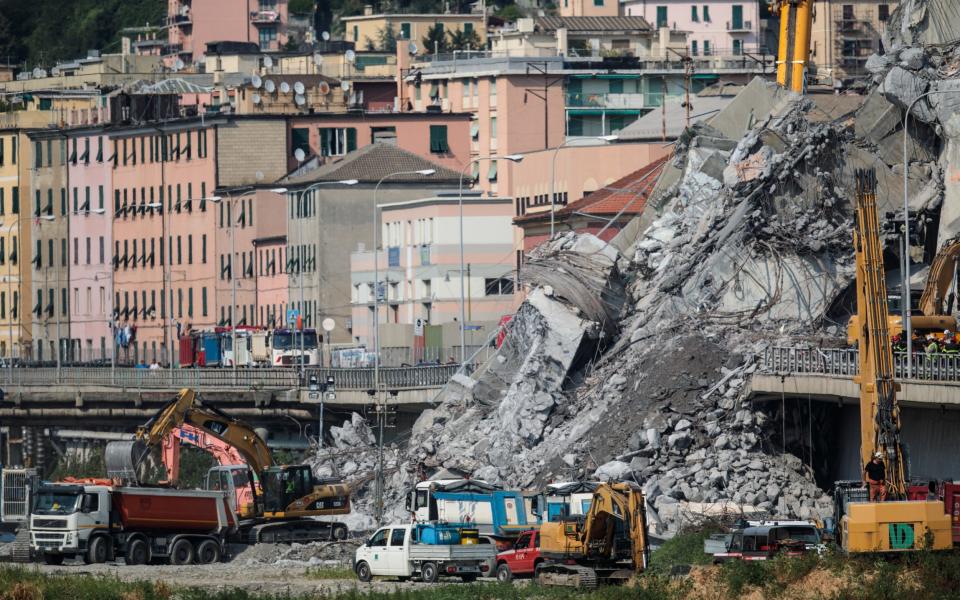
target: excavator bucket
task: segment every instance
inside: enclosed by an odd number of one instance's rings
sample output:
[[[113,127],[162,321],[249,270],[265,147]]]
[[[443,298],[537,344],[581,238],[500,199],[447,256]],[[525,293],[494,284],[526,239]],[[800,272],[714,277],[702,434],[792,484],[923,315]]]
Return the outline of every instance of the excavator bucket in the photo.
[[[147,447],[137,439],[130,441],[115,441],[107,443],[105,451],[105,461],[107,476],[112,479],[118,478],[128,483],[139,484],[138,467],[148,452]]]

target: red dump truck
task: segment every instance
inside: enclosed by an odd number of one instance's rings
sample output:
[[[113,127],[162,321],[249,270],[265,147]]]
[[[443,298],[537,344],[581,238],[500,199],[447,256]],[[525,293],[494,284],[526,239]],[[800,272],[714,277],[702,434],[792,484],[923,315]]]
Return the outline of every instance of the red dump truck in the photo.
[[[226,492],[112,486],[108,479],[73,483],[43,484],[37,491],[30,519],[30,537],[34,552],[49,564],[61,564],[65,558],[82,557],[86,563],[100,563],[122,557],[127,564],[145,564],[155,562],[168,562],[175,565],[204,564],[219,562],[225,553],[227,538],[237,529],[237,517],[231,509]]]

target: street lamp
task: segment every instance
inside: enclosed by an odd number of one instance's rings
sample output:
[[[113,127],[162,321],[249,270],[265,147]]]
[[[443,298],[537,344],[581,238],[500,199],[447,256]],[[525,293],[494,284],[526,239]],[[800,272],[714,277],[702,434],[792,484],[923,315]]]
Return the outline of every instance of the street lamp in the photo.
[[[379,188],[384,181],[391,178],[404,175],[418,175],[426,177],[436,174],[436,169],[421,169],[423,170],[401,171],[388,174],[382,177],[375,186],[373,198],[373,226],[374,230],[373,251],[374,273],[373,290],[374,304],[373,327],[375,360],[374,365],[374,393],[376,401],[380,404],[379,375],[380,366],[379,325],[379,287],[378,248],[380,227],[378,215],[379,205],[377,199]],[[377,520],[378,526],[382,523],[383,509],[383,447],[384,423],[383,411],[385,407],[381,406],[381,416],[379,426],[379,444],[376,495],[377,499]]]
[[[465,295],[464,242],[463,191],[463,182],[466,171],[474,164],[484,160],[507,160],[516,163],[520,163],[524,157],[521,153],[501,156],[495,155],[471,159],[461,171],[459,181],[458,203],[459,207],[459,251],[460,273],[460,325],[461,367],[466,361],[465,336],[466,321],[465,316]]]
[[[594,139],[606,142],[613,142],[619,139],[619,135],[606,135],[602,136],[596,136],[592,138],[570,138],[555,147],[551,161],[550,182],[550,202],[551,206],[550,225],[550,239],[553,238],[555,231],[555,183],[556,161],[558,155],[561,148],[572,142],[587,139]]]
[[[353,186],[360,182],[356,179],[345,179],[347,180],[327,181],[316,182],[308,186],[301,192],[301,198],[305,198],[308,192],[310,192],[314,189],[326,185],[338,185]],[[297,272],[300,300],[299,304],[301,312],[305,312],[305,305],[302,266],[302,256],[299,256],[297,266]],[[302,318],[303,327],[300,332],[300,356],[299,361],[301,375],[305,374],[304,356],[305,354],[305,329],[306,319]],[[302,229],[302,223],[305,217],[302,203],[301,208],[300,215],[297,219],[297,237],[298,245],[302,245],[303,240]],[[281,194],[287,193],[289,189],[280,187],[269,190],[274,193]],[[296,331],[295,324],[292,330]]]

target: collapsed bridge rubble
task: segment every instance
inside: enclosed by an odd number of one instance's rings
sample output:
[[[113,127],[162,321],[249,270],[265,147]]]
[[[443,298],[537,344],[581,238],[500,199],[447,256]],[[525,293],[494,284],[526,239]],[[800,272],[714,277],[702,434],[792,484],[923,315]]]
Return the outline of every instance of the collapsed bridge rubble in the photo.
[[[925,91],[957,88],[957,94],[932,96],[916,102],[910,126],[907,187],[913,208],[935,216],[931,232],[940,242],[960,234],[960,202],[943,178],[958,162],[956,105],[960,99],[960,8],[940,0],[911,0],[893,14],[886,55],[870,58],[869,92],[865,97],[793,94],[759,78],[750,83],[724,110],[685,131],[638,219],[608,244],[591,235],[564,234],[534,250],[520,275],[528,291],[499,353],[469,375],[457,374],[415,424],[409,439],[397,444],[387,487],[387,518],[406,518],[401,493],[419,477],[453,472],[519,489],[554,481],[588,479],[637,481],[646,491],[652,532],[665,538],[704,515],[754,514],[773,517],[821,518],[833,515],[832,500],[816,482],[812,465],[785,449],[776,413],[748,401],[748,382],[764,349],[801,337],[842,340],[852,307],[852,175],[855,169],[874,168],[878,175],[877,198],[881,213],[900,209],[905,171],[900,151],[903,113]],[[933,17],[955,13],[946,25]],[[913,248],[914,260],[922,260],[923,248]]]

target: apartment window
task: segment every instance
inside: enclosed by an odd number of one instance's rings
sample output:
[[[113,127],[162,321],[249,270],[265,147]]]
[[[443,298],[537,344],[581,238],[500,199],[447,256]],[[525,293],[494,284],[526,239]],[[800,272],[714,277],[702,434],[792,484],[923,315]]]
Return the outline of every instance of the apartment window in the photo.
[[[84,140],[84,150],[83,155],[79,158],[84,162],[85,166],[90,164],[90,137],[86,137]]]
[[[602,7],[603,5],[603,0],[593,0],[593,2],[594,6],[598,7]]]
[[[498,140],[497,127],[497,117],[491,115],[490,120],[490,135],[492,140]]]
[[[66,216],[68,208],[67,194],[65,188],[60,188],[60,207],[61,211],[60,212],[61,216]]]
[[[105,240],[104,236],[99,236],[99,264],[104,264],[105,258]]]
[[[79,260],[78,258],[79,254],[79,238],[74,237],[73,252],[74,265],[79,265]]]
[[[85,186],[84,193],[84,202],[82,206],[81,205],[81,210],[85,211],[89,213],[90,209],[90,203],[91,191],[89,186]]]
[[[690,50],[691,56],[697,56],[698,54],[698,43],[695,39],[691,41],[691,46]]]
[[[743,5],[732,5],[732,29],[737,30],[743,29],[744,24],[743,19]]]
[[[34,168],[37,169],[42,168],[43,154],[42,142],[37,141],[34,147]]]
[[[698,9],[696,5],[691,5],[691,21],[694,22],[699,22],[699,18]]]
[[[879,4],[878,7],[878,20],[883,23],[888,22],[890,14],[889,4]]]
[[[514,281],[510,278],[487,278],[485,281],[485,296],[502,295],[512,295],[514,292]]]
[[[61,288],[61,308],[60,312],[61,316],[66,316],[68,313],[69,304],[68,301],[67,288],[63,287],[65,288]]]
[[[0,215],[4,215],[5,213],[5,189],[1,188],[0,189]]]
[[[319,128],[320,144],[320,156],[340,156],[357,149],[356,128]]]
[[[447,131],[447,125],[431,125],[429,129],[430,141],[430,153],[449,153],[450,149],[448,144]]]
[[[193,264],[193,260],[192,239],[192,234],[188,236],[187,251],[188,257],[188,264]]]
[[[301,150],[305,156],[310,156],[309,129],[305,128],[293,128],[291,131],[291,154],[295,154],[296,150]]]
[[[18,146],[18,141],[16,136],[11,138],[11,164],[16,166],[17,162]],[[16,316],[16,302],[12,310],[13,315]],[[14,298],[16,298],[16,294],[15,292]]]
[[[202,233],[201,242],[201,263],[206,264],[207,262],[207,235]]]
[[[181,288],[177,290],[178,306],[178,318],[183,318],[183,289]]]
[[[277,28],[272,26],[265,26],[260,28],[259,35],[259,44],[262,49],[269,48],[273,42],[277,41]]]
[[[668,6],[657,6],[657,27],[659,28],[668,27]]]
[[[98,136],[98,149],[96,157],[96,161],[99,163],[103,163],[103,140],[102,136]]]
[[[711,22],[711,20],[709,10],[709,5],[703,5],[702,8],[702,16],[703,22],[707,23]]]
[[[411,23],[405,22],[400,24],[400,33],[401,33],[400,37],[407,40],[411,39]]]
[[[11,214],[19,214],[19,188],[15,186],[16,187],[12,187],[11,206]]]
[[[489,169],[488,174],[488,181],[492,182],[496,182],[498,178],[498,165],[496,160],[491,160]]]
[[[90,237],[85,237],[85,263],[89,266],[91,263],[91,252],[92,246]]]
[[[104,208],[104,198],[105,194],[103,184],[98,187],[98,209],[103,210]]]
[[[182,243],[181,245],[182,239],[178,234],[177,239],[177,264],[180,265],[182,264]]]
[[[358,43],[359,39],[359,35],[358,26],[354,25],[353,28],[353,41]]]
[[[208,314],[207,287],[203,287],[201,290],[201,316],[205,318]]]
[[[703,45],[703,52],[704,56],[708,56],[711,54],[711,50],[710,41],[708,40],[704,40]]]
[[[733,54],[738,56],[743,54],[742,47],[742,40],[736,39],[733,42]]]
[[[73,199],[73,213],[76,214],[79,212],[79,208],[78,197],[79,196],[77,187],[73,187],[72,189],[73,195],[72,193]]]
[[[188,309],[187,313],[189,318],[193,318],[194,312],[194,306],[193,287],[189,287],[187,295],[188,299]]]
[[[5,161],[4,160],[4,156],[5,140],[2,138],[0,138],[0,166],[3,166]]]

